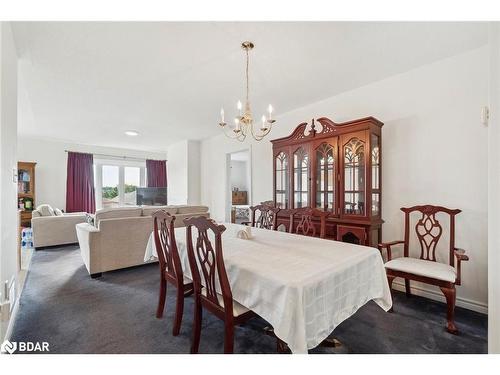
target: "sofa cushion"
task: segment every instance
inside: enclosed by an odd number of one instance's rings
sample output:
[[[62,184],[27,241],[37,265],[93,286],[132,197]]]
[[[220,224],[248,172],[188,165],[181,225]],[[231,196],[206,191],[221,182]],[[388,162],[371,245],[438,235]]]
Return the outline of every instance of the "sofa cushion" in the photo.
[[[58,208],[54,208],[54,212],[55,216],[63,216],[63,214],[62,210]]]
[[[177,213],[182,214],[189,214],[204,213],[208,212],[208,207],[206,206],[191,206],[186,205],[182,206],[177,206]]]
[[[142,216],[142,208],[137,206],[133,206],[129,207],[117,207],[101,209],[96,211],[95,218],[95,224],[98,225],[100,220],[106,219],[121,218],[138,217]]]
[[[42,216],[40,212],[37,210],[33,210],[32,213],[32,218],[39,217],[41,217]]]
[[[90,225],[95,226],[95,215],[87,213],[85,213],[85,218],[86,222]]]
[[[36,210],[39,212],[41,216],[55,216],[55,215],[54,211],[50,205],[46,204],[41,204],[43,205],[39,205]]]
[[[159,210],[164,210],[174,216],[177,212],[177,207],[173,206],[142,206],[142,216],[150,216],[155,212]]]

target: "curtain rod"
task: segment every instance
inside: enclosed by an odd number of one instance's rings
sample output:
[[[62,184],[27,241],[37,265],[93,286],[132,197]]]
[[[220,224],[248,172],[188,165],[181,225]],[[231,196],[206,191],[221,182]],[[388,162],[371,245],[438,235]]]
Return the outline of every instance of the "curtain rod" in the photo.
[[[94,156],[98,156],[105,157],[121,159],[125,160],[140,161],[146,161],[146,158],[142,158],[125,156],[112,155],[95,153],[89,153],[92,154]],[[82,152],[67,150],[65,150],[66,153],[71,152],[80,153]],[[156,160],[154,159],[149,159],[152,160]]]

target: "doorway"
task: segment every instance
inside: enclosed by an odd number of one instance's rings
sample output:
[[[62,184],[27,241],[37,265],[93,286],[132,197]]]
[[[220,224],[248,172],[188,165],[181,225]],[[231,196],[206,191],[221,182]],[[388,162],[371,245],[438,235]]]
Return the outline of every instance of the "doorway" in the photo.
[[[239,224],[250,220],[250,206],[252,201],[251,162],[251,154],[250,149],[245,149],[236,152],[228,153],[226,157],[227,176],[226,185],[226,221]]]

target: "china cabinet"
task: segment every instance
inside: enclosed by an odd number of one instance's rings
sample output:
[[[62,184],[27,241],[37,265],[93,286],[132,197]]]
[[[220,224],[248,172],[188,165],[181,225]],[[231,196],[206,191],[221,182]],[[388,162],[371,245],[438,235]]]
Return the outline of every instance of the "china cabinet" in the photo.
[[[312,121],[310,125],[306,123],[299,124],[290,136],[271,141],[273,146],[273,165],[274,205],[282,210],[278,215],[278,225],[282,224],[289,228],[289,210],[300,208],[315,208],[328,212],[326,228],[326,238],[372,246],[376,246],[381,238],[382,221],[381,216],[381,130],[383,123],[372,117],[341,123],[335,123],[330,119],[323,117]]]

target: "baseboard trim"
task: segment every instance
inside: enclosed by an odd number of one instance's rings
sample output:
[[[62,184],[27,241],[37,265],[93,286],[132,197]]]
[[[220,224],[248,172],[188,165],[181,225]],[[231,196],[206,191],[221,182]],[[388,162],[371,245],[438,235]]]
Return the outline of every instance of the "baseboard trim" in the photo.
[[[412,281],[411,286],[411,293],[420,296],[441,302],[446,303],[444,295],[437,291],[431,290],[427,288],[423,288],[419,286],[414,286]],[[487,304],[482,303],[463,298],[457,297],[456,302],[456,306],[460,307],[481,313],[488,314],[488,308]],[[405,292],[405,287],[404,282],[396,279],[393,283],[393,289],[400,291]]]
[[[21,285],[17,285],[20,289],[17,294],[15,304],[12,310],[7,327],[5,335],[4,340],[10,340],[17,315],[19,308],[20,301],[22,292],[23,292],[26,282],[27,277],[30,269],[31,269],[31,265],[33,257],[33,254],[31,254],[26,271],[25,269],[26,274],[23,278]],[[19,280],[19,271],[16,279]],[[35,251],[35,249],[32,250]]]
[[[15,319],[17,315],[19,307],[20,295],[21,294],[19,294],[16,299],[15,304],[10,315],[9,321],[7,327],[7,328],[4,339],[2,342],[6,340],[10,340],[12,333]]]

